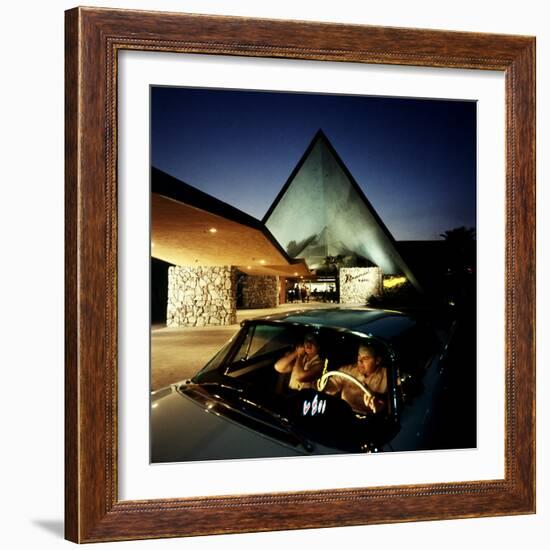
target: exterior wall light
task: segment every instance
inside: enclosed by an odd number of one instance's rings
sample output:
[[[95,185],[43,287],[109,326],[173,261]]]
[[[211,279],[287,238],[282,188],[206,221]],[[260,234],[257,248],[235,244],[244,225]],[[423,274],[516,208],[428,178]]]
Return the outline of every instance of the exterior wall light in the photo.
[[[389,279],[384,280],[383,283],[383,287],[387,289],[397,287],[395,286],[403,285],[406,281],[407,283],[407,278],[403,276],[399,276],[401,277],[393,277]]]

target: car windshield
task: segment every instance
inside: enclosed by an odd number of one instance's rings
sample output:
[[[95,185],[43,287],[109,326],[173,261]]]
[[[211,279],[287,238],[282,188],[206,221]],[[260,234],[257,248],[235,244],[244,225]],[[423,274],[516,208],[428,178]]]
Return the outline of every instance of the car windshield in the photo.
[[[347,428],[355,430],[355,421],[367,419],[389,417],[392,411],[389,396],[390,364],[391,354],[384,344],[372,337],[321,327],[311,327],[270,323],[250,323],[245,325],[231,344],[225,347],[194,379],[196,383],[217,388],[216,392],[229,402],[236,403],[243,410],[256,414],[258,410],[284,418],[295,428],[326,443],[337,433],[345,434]],[[348,435],[347,439],[355,442],[355,438]]]

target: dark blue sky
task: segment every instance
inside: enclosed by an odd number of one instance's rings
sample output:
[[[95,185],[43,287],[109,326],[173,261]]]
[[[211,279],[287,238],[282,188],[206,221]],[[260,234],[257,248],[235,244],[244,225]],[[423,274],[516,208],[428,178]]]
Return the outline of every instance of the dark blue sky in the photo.
[[[476,102],[331,95],[216,90],[167,87],[152,87],[151,132],[152,165],[260,219],[266,212],[318,129],[322,129],[396,240],[436,240],[443,231],[460,226],[476,227]]]

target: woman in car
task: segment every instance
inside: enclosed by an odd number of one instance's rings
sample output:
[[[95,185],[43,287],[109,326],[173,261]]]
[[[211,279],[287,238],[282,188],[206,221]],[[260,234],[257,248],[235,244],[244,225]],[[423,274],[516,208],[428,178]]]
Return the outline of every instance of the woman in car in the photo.
[[[295,350],[286,355],[277,361],[274,366],[278,373],[291,373],[289,384],[289,388],[295,390],[302,390],[308,388],[315,388],[315,383],[321,374],[323,369],[323,364],[319,354],[319,345],[315,335],[309,334],[305,336],[303,345],[296,346]]]

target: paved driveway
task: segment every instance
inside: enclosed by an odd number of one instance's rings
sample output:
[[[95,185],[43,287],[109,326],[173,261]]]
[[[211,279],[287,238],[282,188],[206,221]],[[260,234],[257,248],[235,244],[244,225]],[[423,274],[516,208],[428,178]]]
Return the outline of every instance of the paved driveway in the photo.
[[[221,327],[183,327],[179,328],[153,327],[151,334],[151,389],[156,390],[170,384],[192,376],[204,365],[239,328],[239,323],[245,319],[304,308],[334,307],[334,304],[314,303],[284,304],[274,309],[238,310],[237,315],[238,324]]]

